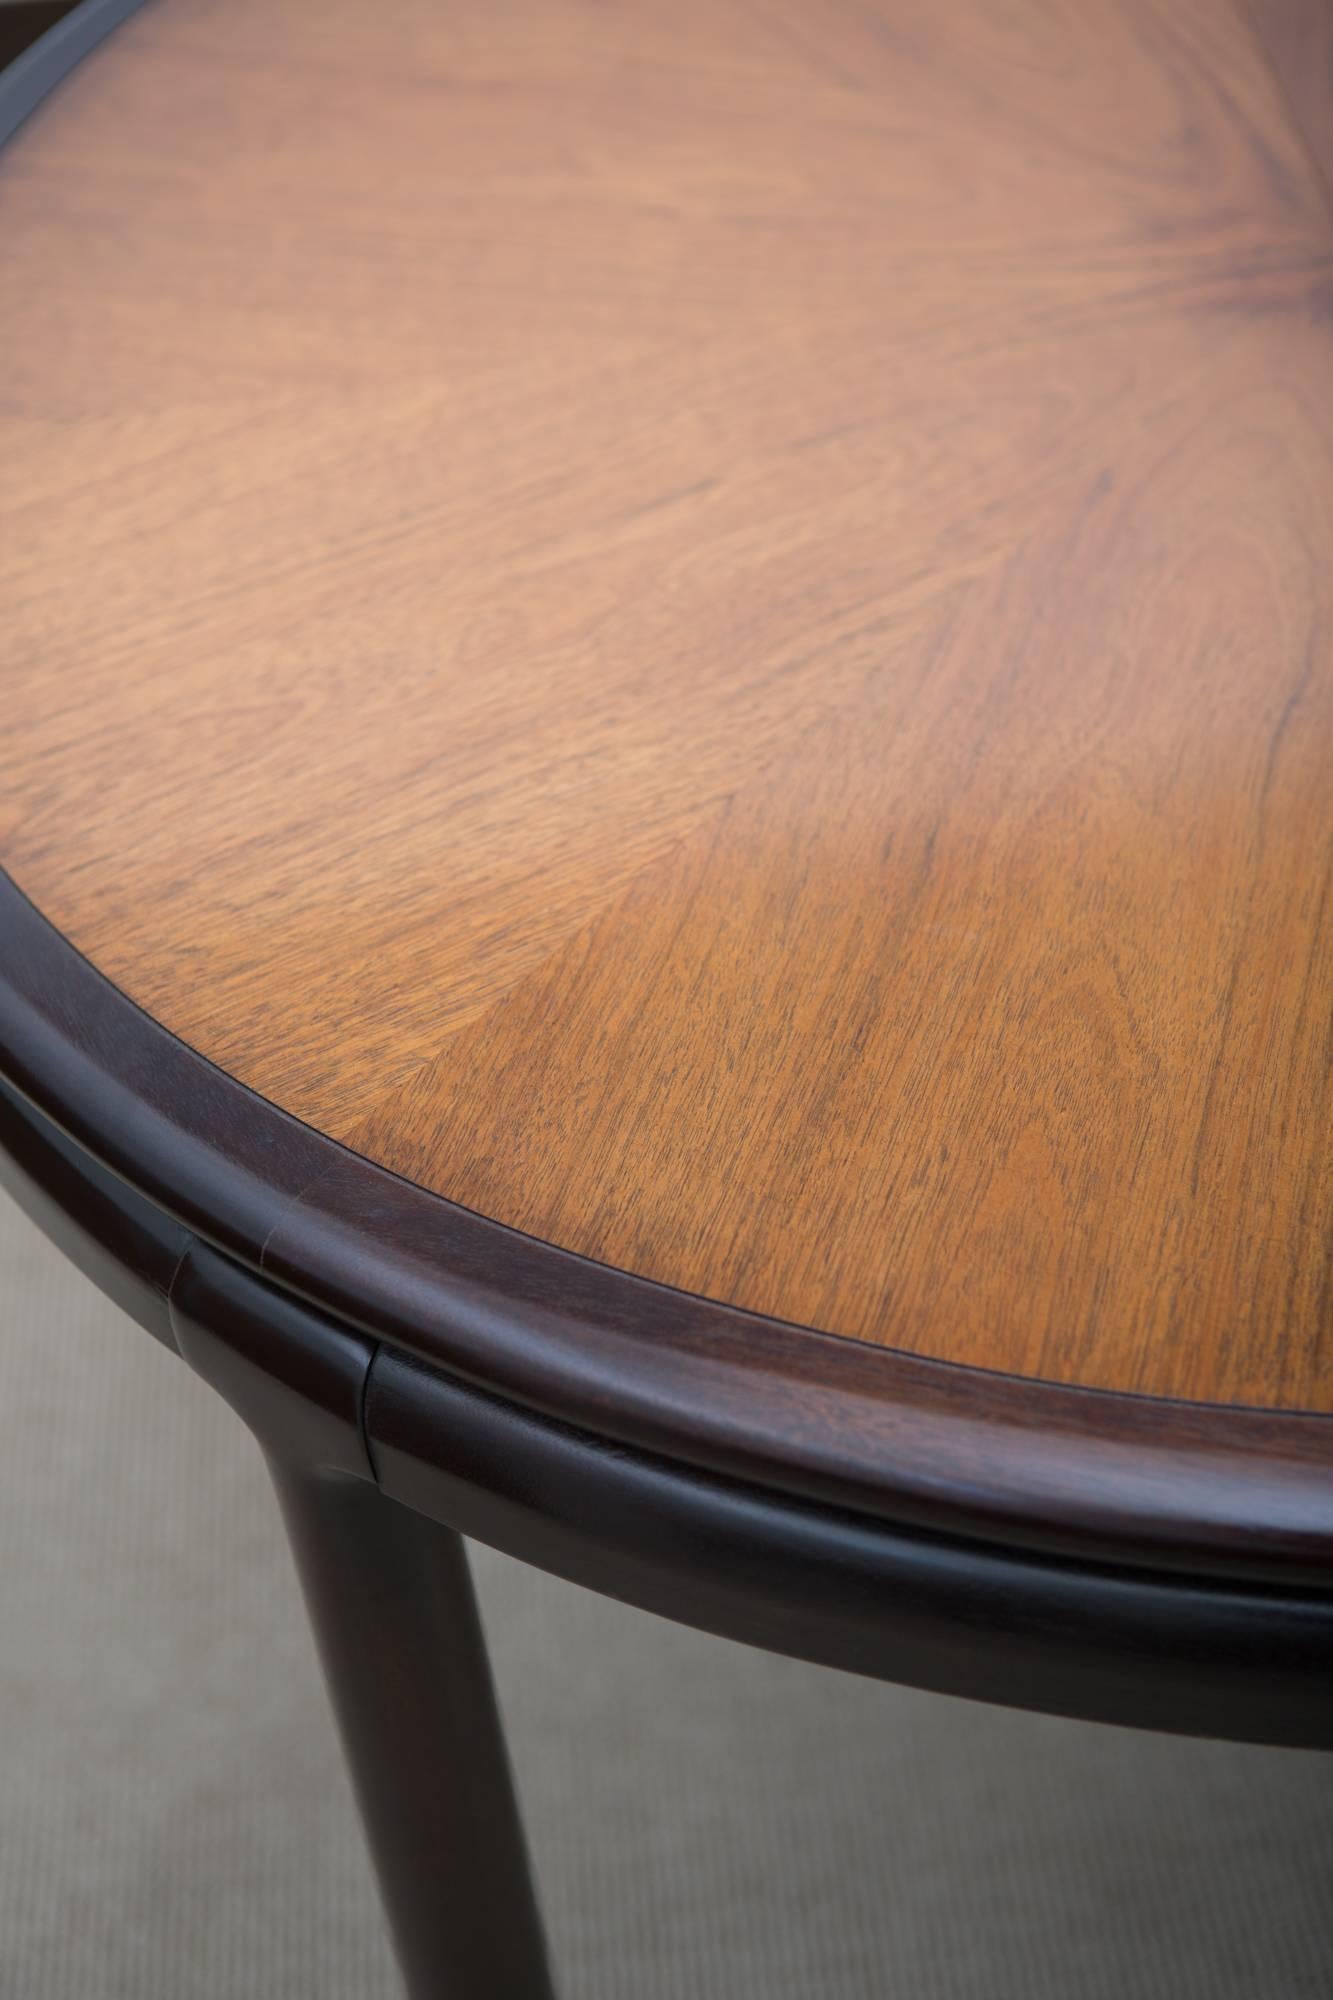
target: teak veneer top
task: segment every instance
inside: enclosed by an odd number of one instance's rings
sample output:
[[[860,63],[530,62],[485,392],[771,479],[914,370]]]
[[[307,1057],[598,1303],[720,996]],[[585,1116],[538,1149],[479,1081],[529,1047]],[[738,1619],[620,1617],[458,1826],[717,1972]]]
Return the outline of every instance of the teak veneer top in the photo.
[[[356,1151],[519,1230],[679,1287],[861,1340],[1031,1376],[1211,1401],[1333,1409],[1333,282],[1328,25],[1296,4],[1247,15],[1224,0],[992,5],[484,4],[173,0],[137,15],[40,111],[0,158],[0,596],[4,605],[0,860],[54,924],[159,1021],[243,1082]]]

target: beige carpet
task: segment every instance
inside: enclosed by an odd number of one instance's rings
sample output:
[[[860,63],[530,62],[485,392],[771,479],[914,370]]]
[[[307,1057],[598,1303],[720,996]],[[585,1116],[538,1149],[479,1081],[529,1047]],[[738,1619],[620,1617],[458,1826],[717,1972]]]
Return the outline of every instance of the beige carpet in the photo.
[[[476,1563],[564,1994],[571,2000],[871,2000],[1287,2000],[1333,1993],[1333,1758],[1149,1738],[898,1691],[750,1653],[619,1608],[480,1550]],[[0,1996],[17,2000],[220,2000],[220,1996],[379,2000],[396,1992],[393,1970],[273,1505],[253,1445],[212,1395],[89,1288],[0,1196]]]

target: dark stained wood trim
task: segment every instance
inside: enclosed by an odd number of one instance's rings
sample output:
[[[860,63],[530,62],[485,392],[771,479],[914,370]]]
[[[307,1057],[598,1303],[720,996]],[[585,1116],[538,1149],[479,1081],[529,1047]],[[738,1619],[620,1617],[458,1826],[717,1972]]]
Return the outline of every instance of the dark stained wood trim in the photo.
[[[179,1234],[138,1193],[114,1181],[17,1098],[0,1124],[6,1148],[23,1153],[35,1179],[59,1162],[59,1193],[33,1212],[76,1257],[88,1234],[74,1180],[87,1175],[86,1208],[104,1224],[111,1213],[140,1287],[110,1286],[155,1331],[165,1296],[171,1342],[257,1432],[283,1485],[323,1486],[355,1544],[353,1566],[372,1551],[371,1575],[413,1515],[480,1540],[574,1582],[714,1633],[854,1672],[978,1699],[1131,1726],[1304,1747],[1333,1747],[1333,1593],[1067,1560],[913,1529],[681,1466],[529,1412],[352,1330],[214,1248]],[[360,1775],[372,1782],[371,1821],[401,1856],[402,1805],[430,1809],[436,1791],[416,1787],[413,1767],[376,1755],[382,1711],[372,1704]],[[443,1647],[435,1644],[417,1706],[423,1719],[448,1733],[457,1718],[435,1707]],[[345,1602],[338,1550],[316,1564],[318,1587]],[[354,1634],[365,1635],[365,1590],[353,1590]],[[415,1629],[432,1596],[403,1598]],[[347,1633],[340,1630],[331,1672],[344,1671]],[[402,1640],[397,1623],[373,1639],[372,1647]],[[365,1724],[366,1704],[353,1702],[353,1735]],[[108,1271],[79,1259],[102,1283]]]
[[[8,66],[0,80],[0,146],[7,140],[49,92],[59,84],[93,48],[143,4],[143,0],[83,0],[76,6],[21,10],[46,17],[39,32],[28,37],[20,52],[9,51]]]
[[[524,1237],[397,1178],[288,1117],[177,1041],[107,982],[5,878],[0,878],[0,1073],[30,1106],[168,1218],[316,1307],[514,1406],[670,1462],[921,1530],[1092,1563],[1333,1591],[1333,1418],[1162,1401],[1056,1386],[928,1361],[747,1314],[609,1269]],[[2,1143],[19,1149],[11,1119]]]
[[[0,68],[8,66],[44,35],[48,34],[71,9],[74,0],[0,0]]]
[[[371,1364],[365,1407],[369,1441],[381,1489],[416,1510],[553,1573],[657,1613],[747,1643],[877,1678],[1004,1705],[1138,1727],[1313,1748],[1333,1746],[1333,1598],[1056,1560],[934,1535],[783,1497],[601,1444],[466,1387],[380,1346]]]
[[[123,1184],[0,1081],[0,1184],[84,1274],[163,1344],[175,1347],[168,1302],[173,1275],[191,1240],[188,1232],[164,1211],[134,1197]]]

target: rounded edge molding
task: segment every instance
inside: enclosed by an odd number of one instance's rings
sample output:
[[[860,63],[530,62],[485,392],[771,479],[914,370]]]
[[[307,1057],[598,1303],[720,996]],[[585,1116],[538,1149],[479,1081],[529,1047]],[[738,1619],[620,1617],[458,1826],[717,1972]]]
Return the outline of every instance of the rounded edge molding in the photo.
[[[0,75],[0,148],[12,136],[40,103],[103,39],[144,4],[144,0],[83,0],[26,48]]]
[[[3,875],[0,880],[0,1077],[51,1126],[103,1172],[105,1188],[121,1182],[164,1218],[337,1320],[530,1413],[685,1467],[922,1530],[1078,1561],[1153,1568],[1188,1584],[1208,1576],[1278,1587],[1333,1588],[1333,1419],[1317,1415],[1177,1403],[998,1375],[873,1347],[693,1297],[539,1243],[395,1177],[287,1116],[179,1042],[100,975]],[[104,1199],[100,1227],[115,1237]]]
[[[372,1482],[387,1500],[585,1587],[721,1636],[853,1672],[944,1693],[1108,1723],[1300,1747],[1333,1746],[1328,1680],[1333,1658],[1333,1596],[1077,1562],[926,1532],[671,1463],[522,1409],[355,1331],[167,1221],[139,1195],[112,1179],[8,1090],[0,1090],[0,1158],[9,1184],[71,1257],[241,1412],[280,1404],[282,1432],[311,1458]]]

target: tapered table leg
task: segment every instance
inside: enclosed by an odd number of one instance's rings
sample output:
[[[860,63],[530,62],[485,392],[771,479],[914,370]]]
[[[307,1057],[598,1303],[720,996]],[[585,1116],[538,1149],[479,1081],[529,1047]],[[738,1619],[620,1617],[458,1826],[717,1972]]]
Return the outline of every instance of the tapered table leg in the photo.
[[[269,1457],[409,1993],[421,2000],[548,2000],[551,1992],[540,1923],[465,1549],[458,1534],[405,1509],[362,1481],[306,1472]]]
[[[361,1421],[374,1344],[357,1332],[332,1326],[197,1244],[177,1267],[170,1298],[172,1333],[183,1356],[244,1417],[264,1451],[279,1497],[340,1728],[410,2000],[551,2000],[552,1989],[518,1810],[465,1550],[458,1533],[387,1498],[376,1485]]]

